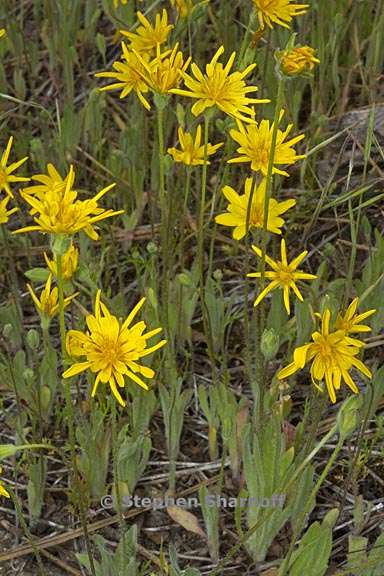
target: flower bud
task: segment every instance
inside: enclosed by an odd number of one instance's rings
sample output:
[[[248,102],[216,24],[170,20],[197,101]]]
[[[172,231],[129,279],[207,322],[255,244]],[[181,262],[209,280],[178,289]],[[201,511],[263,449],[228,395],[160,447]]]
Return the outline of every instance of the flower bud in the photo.
[[[26,340],[29,346],[32,350],[37,350],[39,346],[40,342],[40,339],[38,331],[34,329],[30,329],[27,333]]]
[[[216,269],[213,273],[213,275],[214,279],[218,282],[222,282],[221,281],[223,277],[223,274],[221,270],[220,269]]]
[[[11,338],[14,331],[12,324],[8,323],[4,325],[3,331],[3,335],[6,340],[8,340]]]
[[[155,255],[159,252],[157,244],[155,242],[149,241],[146,247],[148,253],[152,255]]]
[[[23,377],[27,384],[31,385],[33,384],[34,376],[34,372],[31,368],[27,367],[23,372]]]
[[[274,358],[278,352],[279,346],[279,336],[273,328],[265,329],[262,335],[261,342],[261,351],[263,355],[266,360],[270,360]]]

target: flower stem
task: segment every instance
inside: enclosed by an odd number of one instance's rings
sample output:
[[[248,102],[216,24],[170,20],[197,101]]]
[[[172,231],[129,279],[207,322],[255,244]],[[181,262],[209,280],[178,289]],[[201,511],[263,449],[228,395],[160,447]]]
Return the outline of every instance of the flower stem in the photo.
[[[71,453],[72,466],[74,475],[74,499],[78,506],[90,565],[92,576],[96,576],[96,573],[87,526],[86,515],[81,494],[81,486],[77,464],[75,438],[74,415],[73,406],[71,396],[70,382],[64,382],[65,397],[68,422],[68,434]],[[59,302],[59,319],[62,359],[63,366],[65,367],[67,358],[66,349],[66,335],[64,309],[63,269],[62,262],[62,253],[56,253],[57,271],[58,298]]]
[[[184,197],[182,211],[182,225],[181,229],[180,250],[180,264],[181,272],[184,268],[184,248],[185,238],[186,218],[186,214],[190,192],[192,171],[190,166],[187,166],[186,177]]]
[[[245,361],[245,367],[248,379],[251,385],[253,391],[255,404],[259,395],[258,385],[253,376],[252,369],[251,354],[252,347],[250,333],[250,328],[248,307],[249,291],[249,280],[246,275],[249,271],[249,260],[250,242],[249,233],[253,201],[254,195],[257,188],[257,182],[255,177],[252,182],[250,193],[247,205],[245,232],[245,271],[244,294],[243,316],[244,328],[244,339]]]
[[[281,76],[278,83],[278,90],[275,109],[271,142],[270,154],[269,154],[264,201],[263,218],[262,245],[261,272],[261,289],[264,289],[265,277],[265,265],[266,249],[268,234],[267,226],[268,222],[269,201],[272,195],[272,176],[277,138],[280,115],[283,107],[285,79]]]
[[[217,371],[216,366],[210,321],[205,299],[204,257],[204,224],[207,184],[208,162],[208,149],[209,131],[210,111],[205,112],[204,135],[204,163],[202,167],[202,176],[200,202],[198,228],[198,253],[197,253],[199,277],[200,297],[202,315],[204,327],[204,331],[207,336],[207,343],[208,353],[211,360],[213,381],[216,382]]]
[[[169,325],[169,274],[170,270],[169,237],[169,208],[167,200],[167,196],[165,182],[165,166],[164,161],[165,157],[164,142],[164,116],[165,102],[160,100],[157,106],[157,120],[158,142],[159,168],[159,184],[160,198],[161,220],[161,244],[162,266],[162,287],[161,294],[163,306],[163,316],[162,320],[167,340],[169,344],[167,348],[170,352],[173,348]]]
[[[261,249],[261,262],[260,271],[261,275],[260,280],[260,290],[264,290],[265,282],[266,250],[268,235],[268,222],[269,202],[272,195],[272,177],[279,122],[284,99],[285,80],[283,76],[279,76],[278,85],[278,89],[275,108],[270,150],[267,170],[265,192],[263,212],[263,223]],[[258,406],[259,416],[259,421],[262,422],[264,399],[264,388],[263,384],[264,378],[264,367],[259,377],[259,386],[260,390]],[[261,338],[265,325],[265,303],[261,305],[260,320],[260,326],[259,333]],[[263,357],[260,353],[259,358]]]
[[[208,166],[207,162],[208,156],[209,122],[209,113],[205,113],[204,134],[204,163],[202,167],[202,178],[200,202],[198,229],[198,262],[200,277],[203,281],[204,271],[204,224],[205,206],[207,183],[207,176]]]
[[[113,462],[113,473],[115,489],[116,503],[116,507],[118,514],[121,539],[124,540],[125,536],[125,532],[124,519],[122,511],[122,506],[118,473],[118,468],[117,464],[118,460],[118,417],[115,397],[113,396],[111,399],[112,406],[111,411],[112,433],[112,440]]]

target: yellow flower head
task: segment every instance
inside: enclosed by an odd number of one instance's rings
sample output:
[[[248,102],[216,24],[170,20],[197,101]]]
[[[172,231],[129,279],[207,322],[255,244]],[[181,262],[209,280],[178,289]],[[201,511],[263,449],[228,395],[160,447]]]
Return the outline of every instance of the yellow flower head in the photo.
[[[374,309],[369,310],[360,314],[356,314],[359,298],[355,298],[351,303],[348,308],[345,314],[338,313],[336,321],[335,326],[337,330],[344,330],[345,334],[355,333],[370,332],[371,330],[370,326],[359,324],[364,320],[374,314],[377,311]]]
[[[96,73],[96,77],[112,78],[118,81],[103,87],[99,91],[121,90],[120,99],[125,97],[134,91],[142,104],[149,111],[150,105],[143,95],[144,93],[148,92],[149,88],[142,78],[145,76],[145,70],[137,56],[134,52],[128,50],[126,44],[122,41],[122,61],[117,60],[113,64],[114,71],[109,72],[107,71]],[[148,60],[148,55],[143,55],[142,60]]]
[[[264,29],[266,23],[270,28],[273,28],[273,24],[277,24],[287,28],[289,28],[292,21],[293,17],[304,14],[307,10],[310,4],[301,4],[291,3],[291,0],[253,0],[257,11],[260,27],[262,29]]]
[[[1,30],[0,28],[0,38],[5,37],[6,35],[6,31],[3,27]]]
[[[225,186],[222,190],[229,203],[227,208],[227,212],[216,216],[215,221],[220,224],[227,226],[234,227],[233,236],[234,240],[240,240],[246,235],[247,211],[250,197],[253,185],[253,178],[251,177],[246,179],[245,186],[245,192],[241,197],[231,186]],[[294,199],[290,199],[279,202],[273,198],[269,200],[268,209],[267,230],[277,234],[281,234],[281,228],[284,224],[284,220],[280,216],[297,203]],[[263,228],[264,224],[264,203],[266,187],[266,179],[263,179],[253,193],[249,224],[249,228]]]
[[[56,315],[59,309],[58,294],[58,287],[51,289],[52,279],[52,274],[49,274],[46,284],[39,297],[36,294],[30,284],[26,284],[35,305],[38,311],[41,316],[51,318]],[[64,299],[64,306],[66,307],[79,293],[77,292]]]
[[[63,373],[63,378],[70,378],[86,370],[97,373],[91,396],[95,396],[99,382],[106,383],[110,385],[113,394],[121,405],[125,405],[117,387],[124,388],[126,376],[147,391],[149,387],[137,374],[152,379],[156,375],[152,369],[138,363],[139,360],[165,345],[166,340],[162,340],[148,348],[147,340],[162,331],[160,327],[145,334],[146,324],[142,321],[130,326],[134,318],[144,303],[145,298],[141,299],[123,322],[119,321],[100,300],[101,294],[99,289],[96,298],[94,315],[90,314],[86,318],[88,330],[86,333],[74,330],[70,330],[67,335],[67,351],[71,357],[85,357],[85,361],[75,363]]]
[[[137,12],[137,16],[141,24],[137,29],[136,32],[132,32],[121,30],[121,33],[130,40],[130,48],[140,52],[150,52],[155,49],[159,45],[166,43],[170,32],[174,26],[168,23],[168,16],[167,11],[163,9],[162,13],[157,13],[154,26],[152,26],[148,19],[140,12]]]
[[[64,280],[69,280],[75,273],[77,269],[78,265],[78,261],[79,253],[77,248],[72,244],[71,245],[62,257],[62,275]],[[52,260],[49,259],[46,253],[44,253],[44,257],[47,265],[52,274],[57,278],[57,266],[56,257]]]
[[[73,187],[75,175],[73,171],[70,171],[64,179],[57,170],[54,165],[49,163],[47,166],[47,174],[35,174],[31,179],[39,183],[22,189],[24,193],[35,196],[40,200],[43,200],[47,194],[51,192],[60,194],[64,193],[67,183],[71,188]],[[71,182],[67,182],[69,178]]]
[[[322,316],[322,323],[321,332],[315,331],[312,335],[312,342],[296,348],[294,354],[293,362],[281,370],[277,375],[279,379],[285,379],[304,367],[307,362],[312,362],[310,371],[312,382],[318,389],[321,382],[325,382],[331,402],[336,403],[336,392],[343,382],[355,393],[359,393],[359,390],[349,373],[351,369],[355,368],[371,379],[373,374],[364,363],[356,357],[364,345],[362,341],[347,336],[344,330],[330,331],[330,312],[327,308]]]
[[[99,199],[115,186],[115,184],[110,185],[103,189],[91,199],[83,200],[78,200],[76,191],[71,188],[71,184],[74,180],[73,173],[73,167],[71,166],[67,179],[66,186],[64,192],[59,190],[47,192],[41,200],[32,195],[25,192],[20,192],[23,198],[32,208],[31,213],[38,214],[38,216],[34,216],[35,225],[29,226],[15,231],[14,233],[19,233],[37,231],[53,234],[62,234],[70,236],[75,234],[83,230],[92,240],[98,240],[98,235],[93,225],[98,222],[107,218],[123,213],[123,210],[116,211],[100,208],[98,204]]]
[[[264,119],[259,123],[244,126],[239,120],[238,123],[238,130],[234,129],[230,130],[231,137],[240,145],[237,151],[241,156],[230,159],[227,163],[251,163],[251,169],[256,172],[260,171],[265,176],[267,175],[269,158],[271,151],[272,138],[274,123],[270,124],[269,120]],[[285,141],[294,124],[289,124],[285,132],[278,129],[274,157],[272,172],[273,173],[289,176],[287,172],[278,168],[277,165],[289,165],[293,164],[298,160],[306,157],[304,155],[297,155],[295,151],[292,147],[304,138],[303,133],[289,140]]]
[[[26,182],[30,180],[29,178],[18,176],[11,174],[16,170],[29,158],[25,157],[20,160],[13,163],[8,166],[7,165],[13,141],[12,135],[9,140],[5,150],[2,155],[0,163],[0,191],[5,190],[7,194],[11,197],[13,197],[13,193],[11,189],[10,184],[18,182]]]
[[[10,498],[10,494],[8,492],[4,487],[0,481],[0,496],[7,497],[5,498]],[[2,470],[1,466],[0,469],[0,475],[2,471]]]
[[[251,64],[243,71],[230,72],[237,54],[233,52],[225,66],[217,61],[225,50],[221,45],[212,59],[206,66],[205,76],[194,62],[191,67],[194,78],[186,72],[182,72],[185,84],[189,90],[177,89],[172,90],[173,93],[197,99],[192,108],[192,113],[196,116],[200,115],[208,108],[215,106],[230,116],[249,122],[253,122],[254,110],[249,105],[270,101],[265,99],[261,100],[248,97],[247,94],[258,90],[257,86],[247,86],[244,79],[255,68],[256,64]]]
[[[265,254],[265,261],[273,270],[265,272],[265,278],[271,281],[269,285],[263,289],[254,302],[254,306],[258,305],[268,293],[277,288],[281,288],[283,292],[284,303],[287,313],[290,314],[289,290],[292,289],[299,300],[303,302],[303,297],[298,288],[296,282],[300,280],[312,280],[316,278],[316,275],[311,274],[300,271],[298,267],[306,256],[308,252],[304,251],[289,263],[287,259],[286,244],[284,238],[281,241],[281,261],[275,261]],[[257,255],[262,259],[262,250],[255,246],[251,247]],[[248,277],[261,278],[261,272],[247,274]]]
[[[181,162],[189,166],[204,165],[205,150],[205,146],[201,144],[201,136],[202,132],[200,124],[196,131],[195,137],[190,133],[186,132],[179,126],[178,133],[181,151],[174,147],[168,149],[168,153],[172,156],[175,162]],[[207,152],[207,156],[213,155],[223,144],[222,142],[214,145],[208,143]],[[208,165],[211,162],[207,161]]]
[[[285,75],[296,75],[301,74],[304,72],[312,71],[315,65],[321,62],[319,59],[315,57],[315,49],[309,46],[303,46],[301,47],[296,47],[291,50],[286,50],[279,54],[279,58],[281,69]]]
[[[117,8],[119,4],[120,1],[122,5],[126,5],[128,2],[128,0],[113,0],[114,2],[114,7]]]
[[[141,69],[140,73],[144,82],[150,89],[159,94],[169,94],[172,90],[178,86],[181,80],[181,75],[187,68],[191,60],[190,56],[184,63],[184,57],[182,52],[178,50],[178,42],[172,50],[167,50],[163,53],[160,53],[160,48],[158,47],[156,58],[147,63],[138,52],[134,51],[141,65]]]
[[[7,206],[10,200],[10,196],[6,196],[3,200],[0,201],[0,225],[3,224],[7,223],[11,214],[12,214],[18,210],[19,209],[15,207],[10,210],[7,210]]]

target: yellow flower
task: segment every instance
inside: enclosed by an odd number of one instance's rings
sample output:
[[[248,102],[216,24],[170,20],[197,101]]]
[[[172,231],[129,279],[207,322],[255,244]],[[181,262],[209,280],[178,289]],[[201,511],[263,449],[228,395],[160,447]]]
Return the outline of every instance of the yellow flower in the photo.
[[[100,301],[101,293],[99,289],[96,296],[94,315],[90,314],[86,318],[88,330],[86,333],[74,330],[70,330],[67,335],[67,351],[71,357],[86,357],[85,361],[76,363],[64,372],[63,377],[70,378],[88,369],[92,372],[97,374],[91,396],[95,396],[99,382],[110,384],[112,392],[120,404],[124,407],[125,403],[116,386],[122,388],[125,384],[125,376],[129,378],[147,391],[148,386],[137,374],[152,379],[155,375],[154,371],[149,367],[139,364],[137,361],[165,345],[166,340],[162,340],[147,349],[147,340],[161,332],[161,327],[145,333],[146,325],[143,320],[130,327],[130,325],[144,303],[145,298],[141,299],[122,324],[115,316],[110,314],[109,309]]]
[[[5,498],[10,498],[10,494],[8,492],[4,487],[0,481],[0,496],[7,497]],[[2,470],[1,466],[0,469],[0,475],[2,471]]]
[[[5,37],[6,35],[6,31],[3,27],[1,30],[0,28],[0,38]]]
[[[296,75],[304,72],[313,70],[315,64],[321,63],[319,59],[315,57],[315,49],[309,46],[303,46],[301,47],[297,47],[291,50],[284,50],[279,56],[280,63],[282,71],[287,75]]]
[[[269,158],[271,151],[272,136],[274,123],[270,126],[270,121],[264,119],[258,125],[257,123],[245,126],[238,120],[238,130],[230,129],[230,136],[240,145],[237,151],[241,156],[228,160],[228,163],[251,163],[251,169],[256,172],[260,171],[265,176],[267,175]],[[295,151],[292,147],[304,138],[303,133],[285,142],[285,140],[292,129],[293,124],[289,124],[285,132],[278,129],[273,163],[272,174],[276,173],[281,175],[290,176],[287,172],[277,168],[277,165],[291,165],[300,159],[305,158],[305,155],[297,155]]]
[[[62,257],[62,275],[64,280],[69,280],[73,276],[77,269],[78,265],[78,261],[79,253],[77,248],[72,244],[65,253]],[[57,264],[55,257],[53,261],[49,259],[46,253],[44,253],[44,257],[47,265],[52,274],[57,278]]]
[[[72,189],[75,175],[73,171],[70,171],[64,180],[53,164],[47,164],[47,174],[39,174],[33,175],[31,179],[40,183],[24,188],[23,192],[37,197],[38,199],[43,200],[47,193],[51,192],[56,193],[64,193],[69,177],[71,180],[69,185]]]
[[[96,73],[95,77],[115,78],[117,82],[100,88],[100,91],[121,90],[120,99],[125,97],[134,91],[142,104],[148,110],[150,110],[150,105],[143,95],[144,93],[148,92],[149,88],[143,79],[145,72],[140,61],[138,59],[136,54],[129,50],[124,42],[122,42],[122,57],[123,61],[115,61],[113,64],[114,71],[109,72],[107,71]],[[147,55],[141,59],[148,59]]]
[[[246,228],[247,210],[253,184],[253,178],[251,177],[246,179],[245,186],[245,192],[241,197],[231,186],[225,186],[222,190],[229,203],[227,208],[227,212],[216,216],[215,221],[220,224],[227,226],[234,227],[233,238],[240,241],[246,234]],[[290,199],[280,202],[273,198],[269,200],[268,209],[267,230],[277,234],[282,234],[280,229],[284,224],[284,220],[280,216],[297,203],[294,199]],[[249,228],[263,228],[264,224],[264,204],[266,185],[266,179],[263,179],[253,193],[249,224]]]
[[[12,214],[18,210],[19,209],[15,207],[10,210],[7,210],[7,206],[9,201],[11,200],[10,196],[6,196],[3,200],[0,201],[0,225],[3,224],[7,223],[11,214]]]
[[[273,28],[273,23],[289,28],[293,17],[304,14],[309,6],[309,4],[292,4],[290,0],[253,0],[257,11],[260,27],[262,29],[264,29],[266,23],[270,28]]]
[[[71,185],[74,180],[73,173],[73,167],[71,166],[67,179],[66,186],[64,192],[60,190],[52,190],[46,193],[41,200],[32,195],[25,192],[20,192],[23,198],[32,208],[31,212],[39,214],[33,218],[36,224],[19,229],[12,233],[20,233],[36,231],[54,234],[74,235],[82,230],[93,240],[98,240],[98,235],[93,225],[102,220],[123,213],[123,210],[116,211],[100,208],[98,204],[99,199],[115,186],[115,184],[110,185],[103,189],[92,198],[85,200],[78,200],[76,191],[71,189]]]
[[[172,90],[178,86],[181,80],[181,75],[187,68],[191,60],[190,56],[184,63],[183,53],[178,50],[178,42],[172,50],[167,50],[161,54],[158,46],[156,58],[149,62],[145,61],[138,52],[134,51],[141,65],[141,71],[142,79],[149,88],[155,92],[162,94],[169,94]]]
[[[37,296],[30,284],[26,284],[35,305],[39,313],[43,316],[51,318],[56,315],[59,309],[58,294],[58,287],[51,289],[52,279],[52,274],[49,274],[49,276],[45,286],[40,295],[40,297]],[[80,293],[78,291],[70,296],[64,299],[64,307],[68,306],[71,301]]]
[[[121,30],[120,32],[130,40],[130,48],[140,52],[150,52],[155,49],[159,45],[166,43],[170,32],[174,26],[168,23],[168,16],[167,11],[163,9],[162,14],[158,13],[156,15],[154,27],[141,12],[137,12],[137,16],[142,25],[137,28],[136,32],[132,32]]]
[[[335,326],[337,330],[344,330],[345,334],[354,333],[370,332],[371,330],[370,326],[360,324],[362,321],[374,314],[377,311],[374,309],[369,310],[360,314],[356,314],[359,298],[355,298],[351,303],[348,308],[344,316],[340,313],[338,313],[336,321]]]
[[[254,110],[249,105],[270,101],[265,99],[261,100],[248,97],[247,94],[258,90],[257,86],[247,86],[244,79],[255,68],[256,64],[251,64],[242,72],[237,71],[230,73],[237,53],[232,53],[225,67],[218,60],[225,50],[222,45],[212,59],[206,66],[205,76],[194,62],[191,67],[195,79],[186,72],[182,72],[185,84],[189,90],[173,89],[173,93],[197,99],[192,108],[192,113],[196,116],[200,115],[208,108],[215,106],[230,116],[249,122],[253,122]]]
[[[322,317],[322,325],[321,332],[315,331],[312,335],[312,342],[296,348],[294,352],[293,362],[279,372],[277,376],[280,379],[285,379],[304,367],[306,363],[312,361],[310,370],[312,382],[317,388],[324,380],[332,403],[336,402],[336,390],[340,389],[343,380],[355,394],[360,392],[349,374],[351,369],[355,368],[371,379],[372,373],[364,363],[356,357],[364,345],[361,341],[347,336],[343,330],[337,330],[331,333],[329,327],[331,314],[327,308]]]
[[[120,1],[122,5],[126,5],[128,2],[128,0],[118,0],[114,0],[114,7],[117,8],[119,4],[119,1]]]
[[[303,272],[297,269],[301,262],[306,256],[308,252],[304,251],[288,264],[287,258],[286,245],[284,238],[281,241],[281,261],[275,261],[271,258],[265,255],[265,261],[273,270],[265,272],[265,278],[271,280],[270,284],[262,290],[254,302],[254,306],[258,305],[268,293],[277,288],[281,288],[283,292],[284,303],[287,313],[290,314],[289,290],[292,289],[299,300],[303,302],[303,297],[298,288],[296,282],[300,280],[312,280],[316,278],[316,275]],[[252,248],[257,255],[262,259],[262,250],[253,245]],[[261,278],[261,272],[247,274],[248,277]]]
[[[205,146],[201,144],[201,134],[202,132],[200,124],[196,129],[195,139],[192,134],[184,131],[180,126],[178,130],[178,133],[181,151],[174,147],[168,149],[168,153],[172,156],[175,162],[181,162],[187,165],[195,166],[204,164]],[[223,144],[222,142],[214,145],[208,143],[207,152],[207,156],[213,155]],[[207,164],[211,164],[208,160]]]
[[[9,140],[6,148],[2,155],[0,163],[0,193],[3,189],[10,197],[14,197],[12,191],[10,187],[10,183],[21,182],[25,182],[30,180],[29,178],[16,176],[11,174],[16,170],[29,158],[24,156],[24,158],[7,166],[7,164],[11,149],[13,141],[12,135]]]

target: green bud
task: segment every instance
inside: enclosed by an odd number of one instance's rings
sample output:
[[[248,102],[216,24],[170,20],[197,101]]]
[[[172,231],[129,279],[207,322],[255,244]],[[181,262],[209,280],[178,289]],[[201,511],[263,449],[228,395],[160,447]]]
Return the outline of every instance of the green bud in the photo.
[[[30,329],[27,333],[26,340],[29,346],[32,350],[37,350],[39,346],[40,342],[40,337],[38,331],[35,329]]]
[[[186,273],[181,273],[179,274],[178,274],[177,278],[180,284],[186,287],[192,287],[193,285],[192,278],[191,280],[190,274]]]
[[[222,278],[223,278],[223,274],[221,270],[220,269],[216,269],[213,273],[213,277],[217,282],[221,282]]]
[[[359,412],[361,405],[361,397],[357,396],[352,396],[344,401],[338,413],[337,418],[337,422],[338,428],[340,435],[344,438],[348,437],[353,433],[357,426],[359,421]]]
[[[156,243],[151,241],[147,244],[146,248],[149,254],[154,255],[158,253],[158,247]]]
[[[32,384],[34,380],[34,372],[31,368],[27,367],[23,372],[23,377],[26,382],[30,384]]]
[[[270,360],[274,358],[278,352],[279,346],[279,336],[276,331],[272,328],[268,329],[265,329],[262,335],[261,342],[261,351],[263,355],[266,360]]]

